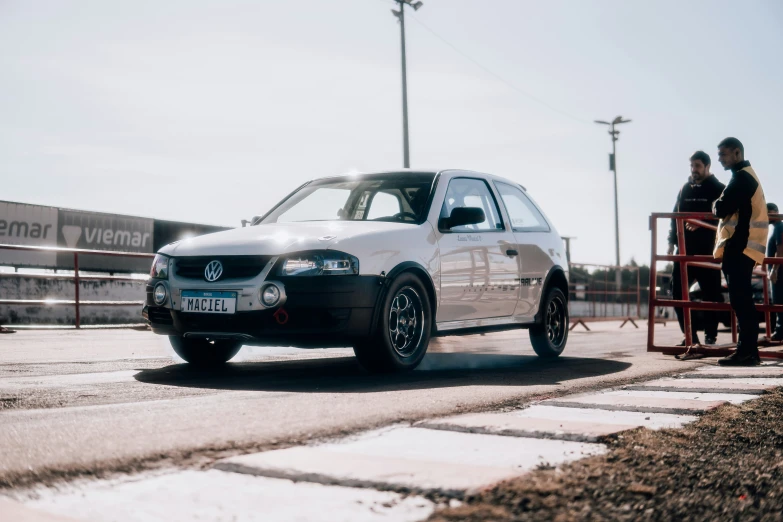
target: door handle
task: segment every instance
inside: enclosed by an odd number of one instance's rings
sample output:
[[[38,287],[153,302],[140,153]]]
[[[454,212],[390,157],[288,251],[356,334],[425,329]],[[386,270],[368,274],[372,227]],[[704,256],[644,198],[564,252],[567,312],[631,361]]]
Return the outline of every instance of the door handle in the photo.
[[[506,251],[506,255],[511,256],[516,256],[518,255],[518,251],[514,249],[507,249]]]

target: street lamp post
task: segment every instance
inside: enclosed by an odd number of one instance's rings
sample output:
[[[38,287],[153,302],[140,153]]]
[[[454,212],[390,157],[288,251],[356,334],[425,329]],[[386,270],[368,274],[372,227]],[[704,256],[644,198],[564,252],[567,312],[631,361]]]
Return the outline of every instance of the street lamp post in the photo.
[[[408,127],[407,90],[406,52],[405,37],[404,8],[406,4],[417,10],[423,6],[422,1],[406,0],[395,0],[399,5],[399,11],[392,9],[392,13],[397,17],[400,24],[401,32],[401,56],[402,78],[402,99],[403,121],[403,152],[404,168],[410,168],[409,140]]]
[[[612,139],[612,152],[610,156],[610,168],[613,172],[614,180],[614,199],[615,221],[615,238],[616,246],[615,250],[616,256],[616,287],[619,292],[621,289],[621,281],[620,258],[619,235],[619,221],[618,198],[617,172],[616,151],[616,145],[620,131],[614,129],[618,125],[631,122],[631,120],[626,120],[619,116],[610,122],[595,119],[595,123],[609,126],[609,133]]]

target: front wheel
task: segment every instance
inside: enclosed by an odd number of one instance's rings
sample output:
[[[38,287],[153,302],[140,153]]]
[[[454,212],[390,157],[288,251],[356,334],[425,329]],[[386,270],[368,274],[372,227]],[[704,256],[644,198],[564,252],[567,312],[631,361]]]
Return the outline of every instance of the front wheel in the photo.
[[[188,339],[176,336],[170,336],[169,339],[172,347],[177,355],[192,365],[205,367],[222,365],[234,357],[240,350],[242,345],[234,341],[211,341],[204,339]]]
[[[569,317],[567,301],[563,292],[558,288],[552,287],[547,292],[541,304],[542,322],[529,329],[530,339],[535,352],[539,357],[550,359],[558,357],[562,352],[566,345],[568,334]]]
[[[354,345],[354,352],[361,365],[370,372],[383,373],[398,372],[414,369],[423,359],[429,343],[432,326],[432,313],[428,294],[420,279],[411,273],[403,273],[392,282],[381,306],[381,315],[375,332],[367,339],[361,340]]]

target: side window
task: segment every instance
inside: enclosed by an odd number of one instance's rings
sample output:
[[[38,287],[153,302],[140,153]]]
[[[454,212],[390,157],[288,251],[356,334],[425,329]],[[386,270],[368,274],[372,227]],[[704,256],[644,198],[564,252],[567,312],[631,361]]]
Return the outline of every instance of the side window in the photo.
[[[504,228],[497,204],[486,182],[482,180],[470,178],[453,178],[449,184],[440,216],[442,218],[448,218],[455,207],[477,207],[482,209],[486,217],[485,221],[478,224],[451,228],[452,232],[498,231]]]
[[[550,228],[543,216],[524,193],[518,188],[504,183],[496,182],[496,186],[510,218],[513,231],[523,232],[549,231]]]
[[[386,218],[390,218],[395,215],[401,212],[400,203],[398,198],[386,192],[377,192],[371,200],[369,212],[367,218],[369,220]]]

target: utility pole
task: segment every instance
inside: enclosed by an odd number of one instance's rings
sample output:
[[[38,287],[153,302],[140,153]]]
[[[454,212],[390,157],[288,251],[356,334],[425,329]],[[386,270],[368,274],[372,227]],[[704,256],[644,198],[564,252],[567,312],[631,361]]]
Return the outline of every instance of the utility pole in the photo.
[[[566,251],[566,256],[567,262],[570,266],[571,258],[571,240],[578,239],[575,237],[561,236],[561,238],[564,242]]]
[[[624,120],[621,116],[617,116],[611,123],[606,121],[599,120],[595,120],[595,123],[609,126],[609,133],[612,139],[612,151],[609,162],[610,168],[613,172],[614,178],[614,203],[615,217],[616,267],[617,265],[615,282],[617,291],[621,290],[622,277],[620,267],[619,227],[618,191],[617,178],[616,145],[620,132],[614,126],[631,122],[631,120]]]
[[[395,17],[397,17],[400,24],[401,34],[401,56],[402,78],[402,107],[403,113],[402,117],[403,121],[403,156],[404,168],[410,168],[409,140],[408,127],[407,87],[406,47],[405,37],[404,9],[406,4],[417,10],[423,6],[423,2],[410,0],[395,0],[399,5],[399,11],[391,10]]]

